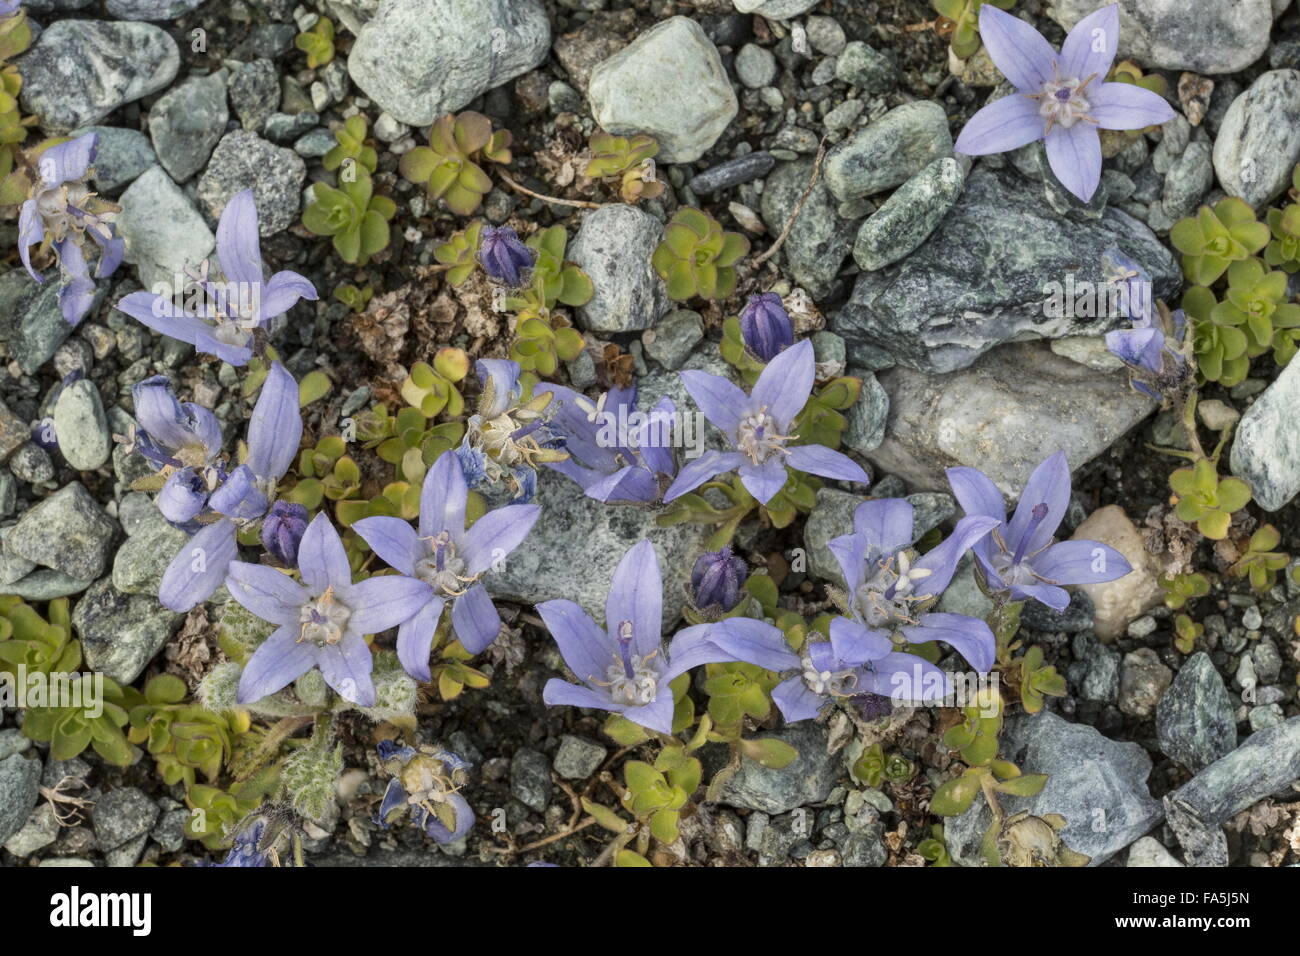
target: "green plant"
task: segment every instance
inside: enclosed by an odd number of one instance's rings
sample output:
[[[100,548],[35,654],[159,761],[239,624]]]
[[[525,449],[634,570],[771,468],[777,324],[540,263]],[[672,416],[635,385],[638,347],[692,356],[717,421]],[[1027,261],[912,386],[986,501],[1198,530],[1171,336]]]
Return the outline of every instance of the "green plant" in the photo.
[[[219,849],[224,845],[240,823],[262,803],[263,790],[253,781],[232,784],[229,789],[197,783],[187,789],[186,802],[191,811],[184,828],[187,837],[199,841],[208,849]]]
[[[1252,258],[1235,262],[1228,268],[1228,287],[1223,301],[1215,306],[1211,314],[1216,324],[1243,328],[1249,340],[1248,355],[1258,355],[1272,347],[1290,353],[1277,359],[1279,365],[1285,365],[1295,350],[1294,342],[1285,334],[1300,325],[1300,304],[1287,302],[1287,275],[1281,271],[1267,271],[1259,259]]]
[[[484,115],[466,110],[455,116],[448,114],[434,123],[429,132],[430,147],[418,146],[406,152],[399,162],[400,173],[410,182],[425,185],[430,197],[443,200],[454,214],[467,216],[474,212],[492,186],[491,179],[479,164],[480,159],[506,166],[513,159],[509,148],[512,137],[508,131],[493,131],[491,121]]]
[[[304,211],[303,224],[313,234],[332,237],[333,246],[343,260],[351,264],[364,265],[372,255],[387,247],[389,240],[389,222],[396,213],[395,203],[386,197],[373,195],[373,186],[369,173],[360,165],[350,168],[355,177],[342,177],[339,189],[319,181],[313,185],[313,200]]]
[[[323,497],[337,502],[351,497],[359,491],[361,479],[360,470],[354,459],[346,454],[347,444],[341,436],[327,436],[318,440],[315,446],[303,449],[299,456],[297,472],[301,479],[285,497],[312,510],[320,507]]]
[[[424,362],[416,362],[401,386],[401,396],[413,407],[418,408],[425,419],[432,419],[444,411],[451,417],[460,416],[464,410],[464,400],[456,386],[468,373],[471,364],[468,356],[462,349],[447,347],[439,350],[432,365]]]
[[[20,670],[28,674],[70,673],[81,665],[81,646],[71,635],[67,597],[50,601],[47,608],[47,617],[43,617],[32,607],[16,596],[4,595],[0,597],[0,674],[8,674],[14,679]]]
[[[1222,276],[1232,263],[1247,259],[1260,251],[1269,242],[1270,234],[1268,226],[1257,221],[1253,209],[1238,197],[1225,197],[1213,207],[1202,206],[1195,216],[1179,220],[1170,230],[1170,241],[1182,255],[1182,267],[1187,280],[1197,285],[1209,286]]]
[[[725,733],[731,730],[738,739],[745,717],[758,721],[765,720],[771,712],[772,702],[769,694],[778,681],[773,674],[755,665],[743,663],[711,663],[706,666],[706,676],[703,687],[708,699],[707,711],[716,728]]]
[[[334,37],[335,33],[334,25],[329,18],[321,16],[311,30],[298,34],[295,38],[295,46],[307,55],[307,65],[311,70],[326,65],[334,59],[335,53]]]
[[[331,171],[339,169],[348,159],[364,167],[369,173],[374,173],[377,167],[377,154],[375,149],[366,143],[367,121],[364,115],[357,114],[346,119],[342,125],[333,131],[337,145],[331,148],[322,159],[322,164],[325,169]]]
[[[1030,647],[1020,659],[1020,669],[1019,680],[1022,704],[1027,713],[1034,714],[1042,710],[1045,696],[1062,697],[1066,695],[1067,689],[1065,678],[1051,665],[1044,665],[1042,649],[1036,645]]]
[[[126,707],[131,705],[126,692],[115,682],[101,674],[77,673],[69,676],[66,683],[60,682],[67,693],[59,696],[67,705],[53,706],[30,706],[26,709],[22,729],[24,735],[33,740],[50,744],[50,757],[55,760],[69,760],[80,754],[89,746],[107,762],[120,766],[130,765],[133,757],[132,750],[123,729],[129,723]]]
[[[1158,582],[1165,594],[1165,605],[1174,611],[1183,608],[1188,602],[1209,595],[1210,584],[1204,575],[1197,573],[1185,572],[1180,574],[1163,577]]]
[[[884,782],[899,783],[907,781],[915,775],[915,765],[898,753],[885,754],[880,742],[876,742],[871,747],[865,748],[852,766],[851,771],[854,778],[872,788],[879,788]]]
[[[861,393],[862,379],[843,375],[831,381],[813,392],[804,408],[794,422],[794,433],[799,436],[797,445],[817,444],[834,449],[840,448],[842,435],[848,424],[847,420],[842,413],[856,403]]]
[[[238,735],[248,730],[249,718],[246,711],[233,712],[229,715],[217,714],[197,704],[186,702],[187,690],[183,681],[171,674],[160,674],[150,679],[143,689],[143,700],[130,709],[128,738],[132,743],[144,744],[155,758],[159,775],[169,786],[181,782],[192,787],[199,772],[210,783],[215,782],[225,764],[231,758]]]
[[[1188,614],[1180,613],[1175,618],[1174,629],[1175,634],[1174,645],[1182,654],[1191,654],[1194,648],[1196,640],[1204,634],[1204,625],[1194,621]]]
[[[598,131],[591,136],[589,145],[592,156],[586,165],[584,176],[593,180],[620,176],[619,194],[624,202],[634,204],[640,200],[655,198],[664,192],[664,184],[657,179],[652,158],[658,154],[660,147],[654,138],[643,133],[628,138]]]
[[[1272,238],[1264,252],[1264,258],[1267,264],[1293,274],[1300,270],[1300,203],[1292,203],[1283,209],[1271,208],[1266,215]],[[1300,182],[1300,167],[1297,167],[1296,180]]]
[[[1287,566],[1290,555],[1274,550],[1281,541],[1280,531],[1271,524],[1264,524],[1251,535],[1245,551],[1228,569],[1228,573],[1235,577],[1248,577],[1252,587],[1259,592],[1270,590],[1276,582],[1278,572]]]
[[[1217,382],[1229,387],[1243,381],[1249,370],[1249,340],[1245,332],[1234,325],[1216,321],[1213,314],[1219,304],[1213,292],[1205,286],[1193,286],[1183,295],[1182,308],[1190,323],[1198,369],[1207,381]]]
[[[1015,0],[932,0],[933,8],[943,17],[952,22],[949,40],[954,55],[961,59],[967,59],[979,49],[980,39],[978,32],[979,11],[985,2],[999,9],[1008,10],[1014,5]]]
[[[1169,483],[1178,499],[1175,509],[1176,515],[1185,522],[1196,525],[1201,534],[1214,540],[1222,540],[1228,533],[1232,513],[1245,507],[1252,497],[1249,485],[1241,479],[1233,477],[1219,478],[1214,463],[1207,459],[1200,459],[1193,466],[1177,469],[1170,475]]]
[[[446,242],[435,247],[434,252],[435,259],[447,268],[446,279],[451,286],[458,286],[464,282],[478,266],[477,257],[480,246],[483,223],[476,220],[464,229],[458,231]]]
[[[364,312],[373,296],[374,291],[372,287],[368,285],[360,288],[351,284],[342,284],[333,291],[334,298],[350,308],[355,314]]]
[[[530,285],[519,294],[505,299],[505,306],[516,313],[514,336],[511,346],[511,357],[525,370],[548,376],[554,374],[560,360],[571,361],[581,352],[585,344],[582,335],[561,316],[552,312],[559,304],[577,307],[591,300],[595,289],[589,277],[575,264],[564,260],[568,234],[562,225],[556,225],[530,236],[526,243],[536,254]]]
[[[735,292],[736,282],[735,263],[750,251],[749,239],[738,233],[724,232],[720,224],[706,213],[693,207],[684,207],[678,210],[664,230],[664,238],[652,255],[652,265],[661,278],[665,280],[670,298],[683,302],[697,295],[707,299],[726,298]]]

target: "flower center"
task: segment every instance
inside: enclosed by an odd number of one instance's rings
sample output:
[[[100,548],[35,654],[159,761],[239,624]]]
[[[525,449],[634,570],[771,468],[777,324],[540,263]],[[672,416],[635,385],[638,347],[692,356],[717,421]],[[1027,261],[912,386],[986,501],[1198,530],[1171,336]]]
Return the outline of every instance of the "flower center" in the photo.
[[[1045,133],[1050,132],[1054,125],[1069,129],[1081,120],[1092,123],[1097,122],[1088,114],[1091,108],[1085,94],[1088,84],[1095,78],[1095,74],[1081,81],[1074,77],[1062,78],[1057,74],[1050,80],[1043,83],[1040,93],[1029,95],[1040,100],[1039,112],[1045,123]]]
[[[767,413],[766,407],[742,419],[737,429],[737,448],[755,464],[761,464],[773,454],[787,454],[784,443],[797,437],[781,435],[775,419]]]
[[[657,651],[643,657],[633,654],[633,623],[626,620],[619,623],[617,639],[620,660],[609,667],[607,673],[611,696],[616,703],[627,706],[641,706],[653,702],[657,695],[658,671],[650,664]]]
[[[465,561],[457,556],[455,544],[449,531],[443,530],[432,538],[429,554],[415,562],[415,576],[431,585],[439,595],[454,596],[464,593],[465,585],[474,579],[464,575],[466,567]]]
[[[304,604],[300,610],[299,618],[301,623],[299,642],[309,642],[321,647],[336,645],[341,641],[352,613],[351,609],[336,599],[331,585],[320,596]]]
[[[855,596],[857,610],[867,627],[880,628],[917,623],[913,606],[930,599],[930,595],[918,595],[914,593],[916,585],[932,574],[929,569],[911,567],[907,552],[901,551],[882,560],[873,575],[859,587]]]
[[[802,657],[802,677],[807,687],[817,696],[849,697],[855,695],[858,678],[855,670],[851,668],[835,671],[819,669],[807,654]]]

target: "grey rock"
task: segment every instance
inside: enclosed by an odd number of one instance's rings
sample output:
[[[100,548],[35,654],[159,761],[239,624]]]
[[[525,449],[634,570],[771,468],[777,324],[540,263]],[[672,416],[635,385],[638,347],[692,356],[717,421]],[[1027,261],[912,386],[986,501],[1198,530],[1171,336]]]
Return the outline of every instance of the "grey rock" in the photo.
[[[5,586],[4,592],[30,602],[48,601],[56,598],[74,595],[86,590],[93,581],[72,577],[60,571],[49,569],[38,569]]]
[[[288,228],[298,220],[306,168],[304,160],[290,149],[279,147],[245,130],[236,130],[226,134],[217,145],[205,171],[198,182],[197,194],[200,205],[211,221],[217,222],[228,201],[237,193],[252,186],[259,219],[260,236],[269,236]]]
[[[278,70],[270,59],[259,58],[248,62],[239,64],[231,69],[228,85],[231,103],[244,129],[253,132],[261,131],[268,118],[277,110],[281,99]]]
[[[1085,660],[1086,671],[1080,685],[1080,694],[1083,699],[1104,703],[1114,704],[1118,701],[1120,684],[1120,655],[1107,647],[1098,643],[1091,648]]]
[[[898,72],[893,60],[861,41],[855,40],[848,43],[835,62],[835,78],[872,94],[884,94],[895,88],[898,81]]]
[[[49,452],[33,442],[29,442],[14,453],[10,460],[10,468],[14,476],[19,480],[33,485],[51,482],[55,474],[53,462]]]
[[[30,440],[31,433],[27,422],[12,412],[4,401],[0,397],[0,462],[7,461],[12,454]]]
[[[843,201],[870,196],[901,184],[936,159],[952,156],[952,140],[944,108],[934,101],[919,101],[896,107],[874,122],[854,133],[827,153],[824,165],[825,181],[836,198]]]
[[[816,4],[818,0],[732,0],[736,10],[741,13],[755,13],[768,19],[783,20],[798,16],[806,12]]]
[[[53,804],[47,803],[36,808],[23,827],[3,844],[5,850],[19,858],[25,858],[54,842],[58,837],[61,827],[55,815]]]
[[[142,284],[150,288],[161,282],[174,288],[187,266],[194,266],[211,255],[215,247],[215,236],[191,201],[160,166],[153,166],[140,175],[125,191],[119,201],[123,209],[117,220],[117,230],[126,242],[126,261],[138,267]]]
[[[137,130],[102,126],[87,126],[70,133],[74,137],[90,133],[97,135],[97,150],[93,167],[95,175],[92,180],[98,192],[108,195],[115,195],[149,167],[157,163],[157,159],[148,137]]]
[[[101,850],[108,851],[121,847],[147,834],[156,822],[160,812],[156,804],[142,791],[135,787],[123,786],[110,789],[97,801],[91,815],[96,838]]]
[[[1118,316],[1070,316],[1075,308],[1059,308],[1055,294],[1067,291],[1071,280],[1077,296],[1084,284],[1101,282],[1100,255],[1114,245],[1140,263],[1152,277],[1155,297],[1169,299],[1179,290],[1182,278],[1171,254],[1148,228],[1122,212],[1108,208],[1099,220],[1079,222],[1064,220],[1013,173],[978,169],[971,174],[962,195],[930,237],[898,265],[859,276],[851,298],[830,325],[850,343],[850,357],[859,342],[889,350],[901,364],[924,370],[951,371],[967,365],[998,343],[1026,337],[1054,338],[1107,331],[1125,320]]]
[[[206,0],[106,0],[106,8],[111,15],[120,20],[171,21],[199,7]]]
[[[703,533],[686,525],[658,529],[653,511],[627,507],[609,507],[579,494],[572,481],[548,469],[539,474],[536,501],[543,509],[529,536],[535,547],[515,550],[501,571],[487,574],[483,581],[492,596],[533,604],[559,597],[575,601],[597,620],[602,621],[610,574],[632,542],[647,538],[655,544],[664,581],[664,628],[672,628],[684,605],[684,588],[695,558],[703,551]]]
[[[1279,792],[1300,776],[1300,716],[1253,734],[1235,749],[1199,772],[1188,782],[1165,798],[1167,807],[1177,808],[1185,828],[1177,834],[1190,855],[1193,849],[1184,837],[1189,834],[1199,842],[1207,837],[1206,830],[1222,839],[1222,833],[1216,829],[1234,815],[1272,794]],[[1170,811],[1171,823],[1175,815]],[[1226,862],[1226,846],[1223,853]]]
[[[19,729],[15,728],[0,729],[0,760],[4,760],[15,754],[27,753],[32,747],[31,741],[25,737]]]
[[[25,512],[5,539],[5,550],[44,567],[51,568],[79,579],[95,578],[102,574],[110,557],[117,526],[79,482],[72,482]]]
[[[297,140],[293,146],[294,151],[305,158],[321,158],[336,145],[336,139],[329,130],[317,128],[307,133]]]
[[[969,367],[947,375],[933,375],[898,366],[877,375],[890,400],[889,424],[884,442],[867,457],[884,472],[897,475],[916,487],[933,490],[948,488],[943,469],[959,465],[979,467],[1011,498],[1018,494],[1035,466],[1057,450],[1064,450],[1073,469],[1100,454],[1156,408],[1154,402],[1128,389],[1125,374],[1099,372],[1052,353],[1045,343],[1016,343],[997,347]]]
[[[38,800],[42,763],[37,757],[17,753],[0,760],[0,843],[4,843],[22,829]]]
[[[1214,181],[1214,168],[1212,162],[1210,145],[1199,141],[1189,145],[1172,165],[1165,180],[1161,207],[1169,218],[1176,220],[1192,214],[1200,203],[1203,196],[1212,188]]]
[[[529,748],[520,748],[513,756],[510,766],[510,782],[512,794],[529,808],[538,812],[544,811],[549,804],[553,790],[550,775],[550,765],[545,755]]]
[[[1162,844],[1152,837],[1142,837],[1130,847],[1127,863],[1127,867],[1179,867],[1183,866]]]
[[[1225,74],[1240,71],[1259,59],[1267,50],[1272,21],[1271,0],[1241,0],[1228,4],[1189,4],[1181,0],[1120,0],[1121,26],[1119,41],[1119,58],[1131,57],[1147,66],[1171,70],[1186,70],[1204,74]],[[1084,17],[1106,4],[1105,0],[1056,0],[1046,12],[1067,31]]]
[[[1125,655],[1122,665],[1118,706],[1123,713],[1138,717],[1151,716],[1165,691],[1170,685],[1173,675],[1152,648],[1140,648]]]
[[[796,760],[781,770],[768,769],[744,757],[738,771],[726,781],[718,797],[719,803],[739,809],[748,809],[770,814],[781,814],[802,806],[825,802],[840,775],[839,761],[827,752],[827,731],[810,720],[786,726],[768,736],[783,741],[799,751]]]
[[[151,108],[149,116],[149,130],[154,149],[162,166],[176,182],[183,183],[202,169],[225,130],[229,115],[226,100],[226,71],[219,70],[206,76],[193,77],[170,89]]]
[[[0,528],[0,586],[6,586],[22,579],[36,567],[35,563],[6,551],[3,546],[4,540],[13,525]],[[5,593],[9,593],[6,589]]]
[[[1300,69],[1283,69],[1264,73],[1228,107],[1216,139],[1213,152],[1213,164],[1220,183],[1228,194],[1240,197],[1253,206],[1263,206],[1278,196],[1289,186],[1293,169],[1300,158]]]
[[[671,311],[643,334],[642,343],[648,356],[668,370],[676,370],[687,360],[704,336],[702,321],[699,313],[685,309]]]
[[[843,261],[850,252],[853,239],[853,224],[837,216],[835,201],[823,178],[814,185],[796,219],[781,252],[791,275],[815,300],[827,297],[831,292]],[[795,162],[782,164],[767,178],[761,201],[762,219],[772,235],[778,235],[807,188],[814,160],[802,159]]]
[[[128,684],[135,680],[180,625],[185,616],[164,608],[154,597],[143,594],[123,594],[113,586],[111,578],[106,577],[92,585],[74,607],[71,620],[81,641],[86,667],[102,673],[121,684]]]
[[[1288,364],[1245,412],[1237,426],[1229,458],[1232,473],[1250,483],[1255,502],[1266,511],[1278,511],[1300,492],[1300,430],[1297,426],[1297,410],[1300,406],[1300,367]]]
[[[170,525],[152,503],[148,503],[148,509],[133,528],[128,529],[130,536],[119,548],[114,558],[112,573],[113,587],[123,594],[143,594],[157,596],[162,577],[169,563],[188,539],[188,534]]]
[[[671,306],[666,286],[650,264],[651,255],[663,236],[663,226],[657,219],[631,205],[617,204],[602,207],[587,214],[566,255],[587,273],[594,285],[594,295],[588,303],[577,310],[578,323],[585,330],[601,332],[624,332],[650,328]]]
[[[59,301],[61,281],[58,271],[54,270],[43,277],[45,281],[40,286],[30,282],[19,297],[13,312],[8,314],[0,311],[0,340],[5,341],[12,356],[26,374],[32,375],[53,356],[60,346],[67,340],[73,329],[63,317]],[[98,280],[89,313],[93,316],[107,294],[111,280]]]
[[[735,62],[736,73],[742,84],[751,89],[758,89],[771,84],[777,77],[778,67],[775,57],[770,50],[754,43],[749,43],[744,45],[736,55]]]
[[[446,112],[460,110],[476,97],[536,67],[548,54],[551,37],[547,14],[538,0],[384,0],[358,33],[348,59],[348,74],[362,91],[398,120],[414,126],[428,126]]]
[[[603,129],[618,134],[645,132],[655,137],[660,145],[659,160],[668,163],[693,162],[710,149],[738,112],[738,104],[717,50],[696,21],[677,15],[646,30],[630,44],[597,65],[591,73],[588,94],[594,119]]]
[[[817,52],[831,56],[839,55],[846,47],[846,35],[844,29],[833,17],[825,16],[811,16],[806,20],[805,25],[808,41]]]
[[[55,22],[42,31],[33,45],[17,62],[23,81],[20,97],[25,112],[40,116],[43,128],[50,133],[59,133],[99,122],[120,106],[165,88],[175,77],[179,67],[179,52],[175,41],[163,30],[149,24],[68,19]]]
[[[92,471],[107,463],[110,457],[112,442],[98,388],[91,380],[83,378],[75,381],[63,388],[54,406],[53,421],[60,451],[69,465],[78,471]]]
[[[1192,771],[1197,772],[1235,749],[1237,745],[1237,735],[1233,704],[1222,679],[1205,651],[1188,658],[1159,702],[1156,713],[1156,729],[1161,751]]]
[[[1000,797],[1004,814],[1008,816],[1024,811],[1035,815],[1062,814],[1068,823],[1059,836],[1070,849],[1091,856],[1090,866],[1099,865],[1146,833],[1162,818],[1161,805],[1149,795],[1146,779],[1152,768],[1151,759],[1137,743],[1111,741],[1089,726],[1069,723],[1050,711],[1035,715],[1008,718],[1004,731],[1002,754],[1027,772],[1044,773],[1049,777],[1042,791],[1034,798]],[[945,839],[951,856],[962,866],[980,865],[979,844],[992,818],[986,803],[978,797],[969,810],[945,824]]]
[[[300,155],[306,155],[296,145],[307,133],[317,127],[321,121],[319,115],[310,111],[305,111],[295,114],[274,112],[267,116],[261,128],[267,139],[281,145],[292,143],[295,151]],[[332,143],[334,138],[324,130],[329,137]]]
[[[605,759],[607,752],[605,747],[588,739],[567,734],[561,737],[559,746],[554,762],[554,768],[557,774],[566,780],[584,780],[591,776]]]
[[[896,262],[913,252],[937,227],[960,196],[965,178],[961,167],[955,159],[943,158],[931,163],[898,188],[880,208],[864,221],[858,232],[853,251],[855,261],[865,271],[874,271]]]

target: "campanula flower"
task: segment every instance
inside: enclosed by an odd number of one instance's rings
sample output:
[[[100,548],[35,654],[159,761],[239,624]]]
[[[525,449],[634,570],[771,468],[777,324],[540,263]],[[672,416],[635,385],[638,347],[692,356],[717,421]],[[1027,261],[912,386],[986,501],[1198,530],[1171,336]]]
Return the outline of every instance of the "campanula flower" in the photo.
[[[210,494],[226,477],[222,451],[222,435],[219,421],[211,411],[193,403],[181,403],[176,397],[166,376],[152,376],[137,383],[132,390],[137,421],[128,439],[129,449],[140,453],[153,469],[166,478],[155,502],[163,516],[176,526],[192,531],[199,530],[192,522],[206,506]]]
[[[1131,130],[1164,123],[1175,115],[1161,96],[1135,85],[1105,81],[1116,54],[1119,31],[1119,4],[1108,5],[1081,19],[1069,33],[1058,54],[1034,27],[986,2],[979,10],[979,31],[991,59],[1018,92],[988,104],[973,117],[959,135],[954,150],[971,156],[1009,151],[1042,139],[1052,171],[1069,191],[1084,202],[1091,200],[1100,180],[1102,157],[1098,129]]]
[[[183,613],[209,598],[225,580],[227,566],[236,558],[238,529],[255,524],[266,512],[275,496],[276,485],[295,459],[302,434],[298,383],[280,363],[274,362],[270,368],[249,421],[247,431],[248,457],[209,494],[203,513],[194,517],[202,526],[179,551],[163,574],[158,600],[169,609]]]
[[[1152,301],[1150,276],[1138,263],[1112,246],[1102,254],[1102,271],[1108,285],[1117,287],[1121,306],[1131,323],[1129,327],[1108,332],[1104,337],[1108,350],[1131,368],[1134,374],[1131,379],[1132,387],[1159,400],[1163,391],[1175,391],[1190,374],[1187,361],[1179,350],[1187,326],[1182,309],[1172,313],[1172,336],[1166,334]]]
[[[21,6],[22,0],[0,0],[0,19],[7,18],[18,12]]]
[[[685,628],[674,636],[665,652],[661,642],[662,612],[662,584],[657,557],[651,542],[643,540],[627,551],[614,571],[605,609],[605,627],[598,626],[577,603],[567,600],[551,600],[536,607],[567,665],[581,683],[573,683],[556,678],[549,680],[542,693],[545,704],[592,708],[619,713],[631,721],[656,732],[671,734],[674,702],[669,683],[699,664],[734,661],[738,659],[711,640],[732,624],[735,619]]]
[[[792,424],[811,394],[815,373],[813,347],[807,339],[782,351],[764,367],[749,395],[725,378],[690,369],[679,373],[684,385],[706,417],[724,433],[732,445],[732,451],[709,450],[683,467],[663,498],[668,503],[721,473],[736,470],[747,491],[764,505],[780,491],[787,481],[787,466],[800,471],[829,478],[869,483],[868,474],[847,456],[820,445],[786,445],[799,436],[792,434]]]
[[[678,469],[672,445],[677,410],[671,399],[664,396],[645,414],[636,411],[636,387],[610,389],[597,403],[572,389],[547,384],[555,399],[552,430],[561,436],[568,458],[548,465],[579,484],[587,496],[603,502],[632,502],[651,503],[659,500]]]
[[[282,567],[296,566],[299,546],[308,525],[308,511],[304,505],[284,500],[277,500],[271,506],[262,523],[260,539],[265,551]]]
[[[513,228],[485,226],[483,230],[478,257],[480,263],[489,277],[511,289],[520,288],[528,283],[534,262],[533,252],[521,241]]]
[[[537,466],[562,461],[568,455],[560,449],[563,440],[549,426],[547,417],[552,400],[551,392],[545,392],[521,402],[520,366],[511,360],[481,359],[474,365],[482,387],[477,413],[466,422],[466,435],[456,451],[469,488],[483,485],[507,487],[516,502],[529,502],[535,491]]]
[[[284,572],[266,565],[237,561],[229,563],[227,582],[232,597],[249,611],[278,628],[256,650],[244,668],[236,696],[239,704],[253,703],[281,689],[314,667],[318,667],[327,684],[348,701],[363,706],[373,706],[376,698],[372,679],[373,659],[365,637],[391,628],[417,614],[427,597],[427,584],[399,575],[375,576],[354,584],[349,559],[337,532],[323,511],[312,521],[302,539],[297,558],[301,584]]]
[[[727,545],[720,550],[703,554],[695,561],[691,576],[691,594],[693,606],[697,609],[720,614],[728,612],[735,608],[739,602],[748,572],[746,561],[735,555]]]
[[[391,741],[381,741],[377,748],[385,770],[391,777],[375,819],[376,824],[386,829],[409,811],[415,824],[438,844],[452,843],[464,837],[474,825],[476,815],[459,790],[464,786],[469,765],[454,754],[425,745],[418,748],[399,745]]]
[[[1083,540],[1053,543],[1053,537],[1065,515],[1070,500],[1071,482],[1069,466],[1064,452],[1058,451],[1037,466],[1024,488],[1014,515],[1008,521],[1001,492],[983,472],[971,467],[950,468],[946,472],[954,494],[968,516],[984,516],[997,520],[990,534],[973,545],[976,560],[991,593],[1005,592],[1015,601],[1032,598],[1059,612],[1069,605],[1069,595],[1061,585],[1099,583],[1116,580],[1133,570],[1121,553],[1099,542]]]
[[[954,646],[981,674],[993,666],[996,648],[994,636],[985,622],[963,615],[930,611],[951,579],[962,555],[997,524],[994,518],[964,517],[947,539],[918,559],[910,547],[913,531],[913,508],[905,499],[865,501],[854,513],[854,531],[828,543],[842,570],[848,589],[843,601],[845,614],[831,620],[828,641],[810,641],[799,655],[790,649],[779,629],[754,620],[732,627],[711,639],[739,659],[787,675],[771,695],[788,722],[812,718],[832,699],[857,699],[874,694],[903,702],[937,700],[949,694],[950,683],[942,671],[922,658],[902,650],[907,645],[939,640]]]
[[[309,280],[293,271],[279,271],[265,281],[259,242],[258,217],[252,189],[237,193],[226,205],[219,220],[216,240],[217,254],[224,281],[209,280],[209,262],[205,262],[189,276],[197,285],[198,296],[186,295],[179,305],[174,298],[143,291],[128,294],[115,307],[164,335],[193,345],[199,352],[214,355],[234,366],[244,366],[252,356],[254,331],[290,309],[299,299],[316,300],[317,292]]]
[[[767,362],[793,343],[793,326],[779,295],[769,292],[751,296],[739,318],[740,329],[744,343],[755,356],[763,362]]]
[[[480,578],[522,542],[540,515],[540,506],[529,504],[508,505],[487,512],[467,530],[465,524],[468,487],[456,455],[444,452],[426,473],[421,493],[418,532],[398,517],[377,516],[360,519],[352,527],[377,554],[403,577],[420,583],[424,595],[417,612],[400,625],[397,642],[398,657],[407,673],[425,683],[432,679],[429,659],[435,633],[445,607],[450,604],[452,626],[461,645],[473,655],[485,650],[496,638],[500,629],[500,617]]]
[[[30,247],[49,241],[59,261],[63,278],[59,299],[64,320],[76,326],[89,310],[93,302],[94,284],[89,272],[87,238],[98,247],[99,260],[95,278],[110,276],[120,264],[124,253],[124,241],[115,235],[113,222],[121,207],[101,199],[85,183],[97,151],[97,134],[91,133],[45,149],[36,161],[36,177],[19,211],[18,242],[20,257],[29,274],[38,282],[44,281],[31,265]]]

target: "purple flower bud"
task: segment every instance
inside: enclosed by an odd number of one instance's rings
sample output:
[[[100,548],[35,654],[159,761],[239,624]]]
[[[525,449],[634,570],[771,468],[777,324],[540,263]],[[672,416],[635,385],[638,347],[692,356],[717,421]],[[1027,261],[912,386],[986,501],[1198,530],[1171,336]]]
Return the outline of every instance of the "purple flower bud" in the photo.
[[[207,487],[194,468],[186,467],[173,472],[168,478],[157,497],[156,502],[158,509],[167,520],[178,527],[183,526],[197,517],[206,505],[209,496]]]
[[[508,227],[496,228],[487,225],[483,231],[479,254],[479,262],[490,277],[510,288],[518,288],[526,284],[533,265],[533,252],[519,239],[514,229]]]
[[[296,565],[299,545],[308,525],[308,512],[304,505],[277,499],[263,519],[261,530],[261,541],[267,553],[281,565],[291,567]]]
[[[724,613],[733,609],[739,603],[741,587],[747,577],[748,569],[744,560],[733,554],[729,546],[719,551],[707,553],[698,558],[692,571],[691,583],[695,606],[699,608],[717,608]]]
[[[768,362],[783,350],[793,344],[793,328],[789,317],[783,306],[781,298],[776,294],[771,292],[751,296],[739,319],[742,337],[747,347],[762,361]]]

